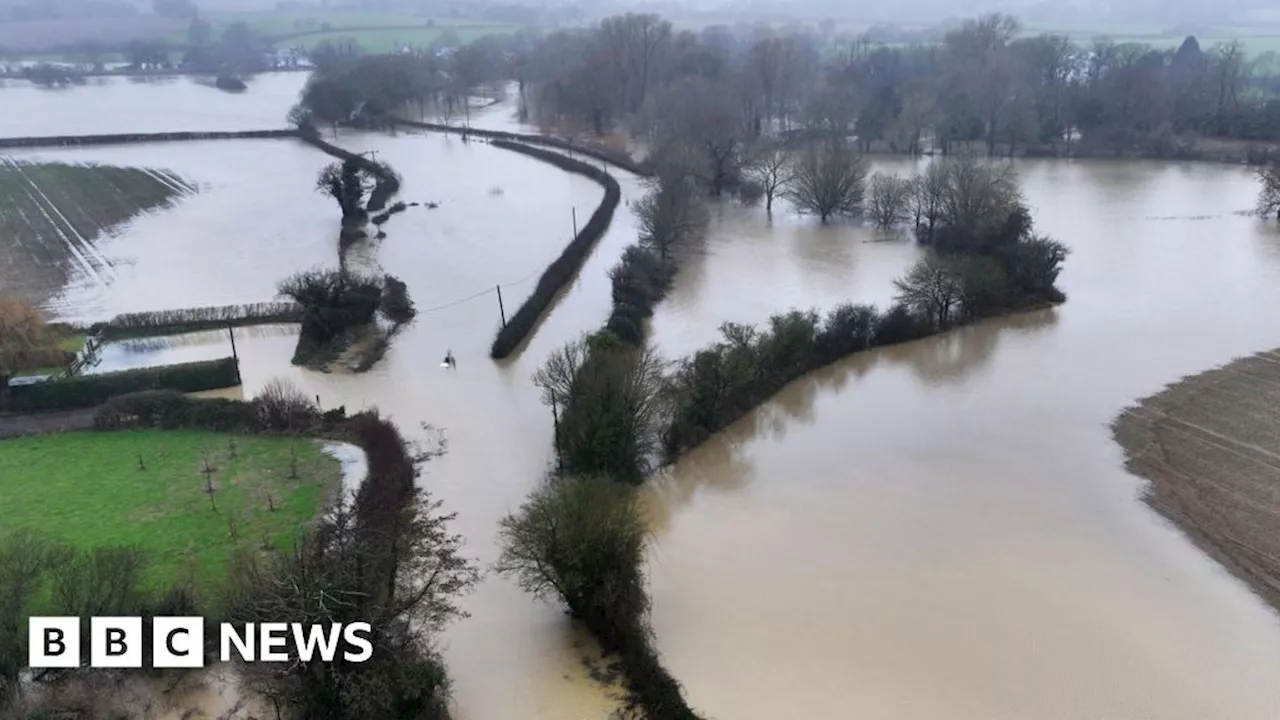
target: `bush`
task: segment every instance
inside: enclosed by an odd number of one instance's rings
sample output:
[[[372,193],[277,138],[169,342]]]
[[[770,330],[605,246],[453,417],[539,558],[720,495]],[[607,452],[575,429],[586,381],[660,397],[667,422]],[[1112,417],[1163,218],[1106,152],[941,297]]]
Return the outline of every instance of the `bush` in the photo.
[[[915,316],[906,305],[899,303],[894,303],[887,312],[880,316],[874,330],[873,337],[873,346],[878,347],[900,343],[922,338],[935,332],[927,322]]]
[[[258,428],[267,430],[300,431],[315,426],[320,418],[320,411],[313,399],[288,380],[278,378],[269,381],[251,403],[256,411]]]
[[[532,293],[499,331],[491,349],[491,357],[496,360],[508,357],[532,332],[542,314],[559,291],[572,280],[610,224],[621,197],[621,188],[613,177],[595,166],[556,153],[496,139],[492,145],[532,156],[566,170],[592,178],[605,187],[605,196],[586,224],[570,242],[559,257],[547,267]]]
[[[301,306],[303,312],[301,332],[293,360],[294,364],[306,364],[331,347],[353,329],[371,323],[382,299],[383,285],[378,279],[350,275],[339,270],[310,270],[293,275],[281,282],[278,289],[280,294],[291,298]]]
[[[385,275],[380,309],[384,316],[394,324],[399,325],[411,322],[416,316],[417,312],[407,290],[407,285],[397,278],[391,275]]]
[[[9,403],[10,409],[24,412],[95,407],[116,396],[147,390],[171,390],[183,392],[194,392],[235,386],[240,384],[238,365],[232,357],[217,360],[187,363],[92,375],[86,375],[9,388]]]

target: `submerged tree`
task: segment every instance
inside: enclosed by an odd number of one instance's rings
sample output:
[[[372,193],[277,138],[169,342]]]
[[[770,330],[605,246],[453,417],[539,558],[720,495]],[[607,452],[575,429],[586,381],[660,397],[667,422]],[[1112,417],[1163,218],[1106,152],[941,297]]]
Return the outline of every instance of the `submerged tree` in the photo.
[[[349,330],[372,322],[380,303],[384,285],[379,279],[357,276],[337,270],[311,270],[298,273],[282,281],[278,287],[279,294],[290,298],[301,306],[304,313],[298,347],[293,360],[294,364],[307,364],[321,348],[332,344]]]
[[[866,166],[862,158],[846,140],[837,138],[820,145],[811,145],[801,156],[795,164],[786,195],[798,212],[818,215],[824,225],[832,215],[855,215],[861,212],[865,189]]]
[[[340,163],[331,163],[323,168],[317,178],[316,185],[317,190],[329,195],[338,203],[342,213],[344,225],[361,224],[367,217],[365,206],[365,199],[374,186],[376,180],[357,158],[350,158]]]
[[[782,144],[776,141],[764,141],[752,150],[744,170],[746,179],[758,185],[766,200],[766,212],[771,215],[773,202],[785,189],[788,184],[792,180],[793,166],[790,155]]]
[[[871,176],[868,186],[867,201],[867,213],[878,228],[890,229],[908,221],[911,216],[911,197],[914,187],[912,181],[903,179],[891,174],[876,173]]]
[[[1272,164],[1257,170],[1256,174],[1261,185],[1256,205],[1257,213],[1263,217],[1274,217],[1280,221],[1280,164]]]

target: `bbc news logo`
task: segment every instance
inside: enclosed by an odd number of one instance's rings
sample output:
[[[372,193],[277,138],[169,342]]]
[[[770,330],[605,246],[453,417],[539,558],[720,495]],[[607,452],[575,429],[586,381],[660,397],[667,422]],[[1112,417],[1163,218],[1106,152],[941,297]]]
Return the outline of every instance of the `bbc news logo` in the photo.
[[[313,661],[332,662],[340,655],[346,662],[361,663],[372,658],[371,627],[368,623],[313,625],[298,623],[247,623],[242,626],[222,622],[219,626],[219,656],[222,663],[238,659],[245,662],[287,662],[295,657],[304,662]],[[142,617],[91,617],[88,641],[90,668],[143,668],[145,638]],[[151,621],[151,668],[200,668],[205,664],[205,620],[200,617],[153,617]],[[29,622],[29,667],[33,669],[82,667],[81,619],[77,617],[30,617]]]

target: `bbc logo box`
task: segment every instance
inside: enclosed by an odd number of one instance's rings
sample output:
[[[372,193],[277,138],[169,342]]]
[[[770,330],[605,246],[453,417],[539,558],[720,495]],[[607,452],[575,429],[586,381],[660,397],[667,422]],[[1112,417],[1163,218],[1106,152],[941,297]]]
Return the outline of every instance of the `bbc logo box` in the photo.
[[[311,625],[300,623],[268,622],[239,624],[221,623],[218,631],[221,662],[288,662],[294,657],[303,662],[319,661],[331,664],[340,653],[344,662],[365,663],[373,656],[372,628],[369,623]],[[88,644],[90,668],[143,668],[145,637],[142,617],[90,617],[88,638],[82,638],[82,620],[77,617],[30,617],[29,622],[29,667],[34,669],[53,668],[81,667],[83,644]],[[155,617],[150,619],[151,635],[151,668],[203,668],[205,657],[204,630],[206,621],[200,617]]]
[[[143,621],[141,617],[92,617],[90,622],[88,639],[89,666],[97,668],[143,668]],[[200,617],[156,617],[151,619],[152,635],[151,668],[198,668],[204,665],[204,619]],[[77,668],[82,664],[81,619],[77,617],[32,617],[29,621],[29,668]]]

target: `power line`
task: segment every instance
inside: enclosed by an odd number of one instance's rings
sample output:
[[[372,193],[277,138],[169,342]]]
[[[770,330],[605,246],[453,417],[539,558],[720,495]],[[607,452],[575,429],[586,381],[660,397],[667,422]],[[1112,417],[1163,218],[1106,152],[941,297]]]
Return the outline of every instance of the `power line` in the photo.
[[[419,311],[419,315],[438,311],[446,309],[496,292],[497,287],[507,288],[522,284],[531,278],[539,274],[540,271],[536,271],[527,275],[520,279],[506,283],[503,283],[476,293],[447,303],[423,310]]]

